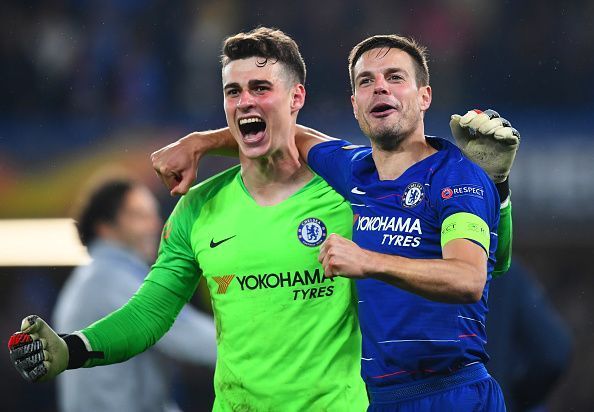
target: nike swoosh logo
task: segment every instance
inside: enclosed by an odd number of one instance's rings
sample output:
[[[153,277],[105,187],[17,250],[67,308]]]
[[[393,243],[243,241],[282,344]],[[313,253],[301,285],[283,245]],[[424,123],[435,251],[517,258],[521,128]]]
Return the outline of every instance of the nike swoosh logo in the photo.
[[[351,191],[351,193],[359,195],[364,195],[367,193],[364,191],[362,191],[357,188],[359,187],[354,187]]]
[[[210,248],[214,248],[227,241],[237,236],[235,235],[229,237],[216,242],[215,242],[213,238],[210,242]]]

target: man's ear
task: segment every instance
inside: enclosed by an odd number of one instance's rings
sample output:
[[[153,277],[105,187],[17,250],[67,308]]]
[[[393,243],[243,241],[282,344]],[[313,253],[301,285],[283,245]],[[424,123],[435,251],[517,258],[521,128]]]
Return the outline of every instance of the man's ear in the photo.
[[[429,108],[431,104],[432,98],[432,91],[431,86],[427,85],[428,86],[421,86],[419,89],[418,95],[418,99],[419,107],[420,107],[422,111],[427,111]]]
[[[353,111],[354,116],[358,121],[358,108],[357,104],[355,100],[354,94],[352,95],[351,96],[351,100]]]
[[[291,112],[299,111],[303,107],[305,102],[306,92],[305,88],[302,84],[298,84],[293,87],[292,93],[291,104]]]

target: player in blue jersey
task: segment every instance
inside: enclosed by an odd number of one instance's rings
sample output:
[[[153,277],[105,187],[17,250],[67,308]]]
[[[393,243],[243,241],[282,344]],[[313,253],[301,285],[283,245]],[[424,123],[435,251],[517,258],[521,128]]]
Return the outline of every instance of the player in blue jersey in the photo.
[[[503,411],[505,406],[500,388],[483,367],[487,360],[485,327],[490,274],[493,269],[499,211],[499,199],[495,186],[483,170],[465,158],[459,149],[445,140],[425,136],[423,118],[431,103],[432,94],[425,50],[412,40],[398,36],[372,36],[358,44],[350,53],[349,66],[353,91],[352,102],[355,115],[363,132],[370,138],[371,148],[355,147],[342,140],[323,142],[313,137],[300,146],[310,166],[351,202],[355,216],[352,241],[333,234],[321,248],[320,259],[328,276],[344,276],[355,278],[359,297],[359,315],[363,338],[362,375],[368,387],[371,411],[446,411]]]
[[[353,110],[362,130],[371,139],[371,148],[360,147],[310,131],[297,134],[296,139],[300,152],[314,170],[351,202],[355,216],[352,241],[332,234],[321,248],[320,259],[328,276],[347,276],[355,279],[359,295],[359,313],[363,339],[362,373],[369,390],[372,411],[445,411],[500,411],[506,408],[499,387],[483,366],[487,360],[485,326],[488,286],[493,268],[500,203],[495,185],[479,167],[464,157],[459,149],[445,140],[425,136],[423,118],[431,103],[432,93],[424,48],[404,37],[390,35],[369,37],[352,50],[349,66],[353,90]],[[518,137],[516,132],[492,112],[469,112],[465,117],[453,117],[451,126],[455,136],[461,124],[485,135],[492,134],[496,143],[509,139],[509,149],[515,153]],[[473,152],[495,181],[504,182],[514,156],[476,148],[471,140],[465,148],[465,153]],[[171,169],[186,170],[170,163],[167,167],[155,166],[162,176]],[[187,178],[188,174],[174,173],[171,177]],[[194,150],[193,160],[203,154]],[[225,146],[218,142],[210,148]]]

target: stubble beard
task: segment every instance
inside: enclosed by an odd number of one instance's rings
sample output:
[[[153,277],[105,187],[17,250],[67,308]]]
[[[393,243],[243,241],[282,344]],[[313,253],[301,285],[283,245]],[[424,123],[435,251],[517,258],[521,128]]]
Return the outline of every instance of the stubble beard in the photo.
[[[406,139],[413,131],[414,127],[411,127],[420,119],[412,118],[414,116],[401,116],[395,123],[381,126],[372,129],[369,122],[365,121],[359,121],[360,128],[363,132],[370,140],[374,146],[383,151],[396,151]],[[410,121],[405,124],[404,120],[410,117]]]
[[[359,121],[359,125],[362,131],[371,141],[372,145],[383,151],[393,151],[397,149],[405,139],[405,135],[402,130],[401,120],[397,120],[396,124],[380,126],[373,129],[367,121]]]

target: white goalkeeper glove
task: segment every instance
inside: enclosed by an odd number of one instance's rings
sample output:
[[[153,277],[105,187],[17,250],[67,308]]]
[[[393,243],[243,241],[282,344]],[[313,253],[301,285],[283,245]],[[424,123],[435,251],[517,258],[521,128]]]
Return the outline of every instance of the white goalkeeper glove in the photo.
[[[12,335],[9,341],[8,345],[11,358],[16,368],[25,379],[31,382],[42,382],[52,379],[67,368],[69,359],[69,351],[66,342],[51,329],[44,320],[34,314],[23,319],[21,326],[21,331]]]
[[[451,115],[450,127],[457,145],[466,157],[479,165],[490,177],[496,183],[504,182],[509,175],[520,141],[520,133],[512,127],[510,123],[493,110],[487,110],[483,112],[479,110],[471,110],[463,116],[457,114]]]
[[[59,335],[42,319],[36,315],[31,315],[22,320],[20,331],[13,334],[10,338],[8,344],[10,356],[16,368],[23,378],[31,382],[42,382],[50,380],[67,369],[74,369],[82,367],[91,359],[103,359],[105,354],[101,351],[93,351],[86,337],[80,332],[64,335]]]

